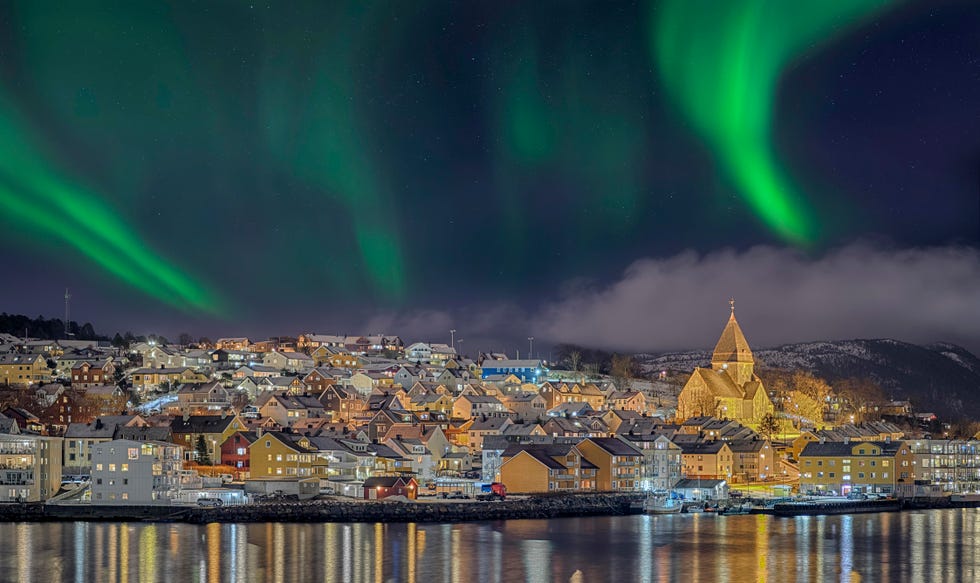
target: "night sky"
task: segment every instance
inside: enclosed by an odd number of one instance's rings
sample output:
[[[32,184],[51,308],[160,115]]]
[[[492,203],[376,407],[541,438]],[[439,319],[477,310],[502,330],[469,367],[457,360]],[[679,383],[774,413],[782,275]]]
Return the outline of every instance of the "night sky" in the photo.
[[[0,5],[0,244],[5,251],[0,286],[0,311],[59,317],[65,287],[72,288],[72,319],[94,322],[98,330],[206,334],[389,333],[446,342],[453,327],[468,349],[526,347],[526,337],[640,351],[713,345],[734,295],[743,327],[753,344],[884,335],[916,342],[951,340],[980,350],[980,5],[973,1],[816,0],[796,3],[767,0],[616,2],[179,2],[57,3],[32,0]]]

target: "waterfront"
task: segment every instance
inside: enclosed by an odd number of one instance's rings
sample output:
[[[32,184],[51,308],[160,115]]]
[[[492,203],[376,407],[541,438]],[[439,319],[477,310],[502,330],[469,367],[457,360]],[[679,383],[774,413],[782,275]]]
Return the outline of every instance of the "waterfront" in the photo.
[[[569,581],[578,570],[582,581],[796,581],[951,581],[976,579],[980,574],[980,510],[952,509],[851,516],[780,518],[760,515],[721,517],[703,515],[599,517],[445,524],[221,524],[195,525],[171,523],[5,523],[0,526],[0,577],[4,581],[104,581],[113,582],[322,581],[353,582],[422,581]]]

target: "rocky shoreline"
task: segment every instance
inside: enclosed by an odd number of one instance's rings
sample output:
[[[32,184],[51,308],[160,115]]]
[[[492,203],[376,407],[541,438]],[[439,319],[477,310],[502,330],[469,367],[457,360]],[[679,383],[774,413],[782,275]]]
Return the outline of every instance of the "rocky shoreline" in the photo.
[[[216,508],[156,506],[115,506],[16,504],[0,505],[0,522],[91,521],[138,521],[183,522],[194,524],[221,523],[298,522],[452,522],[521,519],[541,519],[582,516],[614,516],[640,513],[637,504],[643,497],[638,495],[608,493],[534,496],[500,502],[430,502],[352,501],[340,499],[271,502]]]

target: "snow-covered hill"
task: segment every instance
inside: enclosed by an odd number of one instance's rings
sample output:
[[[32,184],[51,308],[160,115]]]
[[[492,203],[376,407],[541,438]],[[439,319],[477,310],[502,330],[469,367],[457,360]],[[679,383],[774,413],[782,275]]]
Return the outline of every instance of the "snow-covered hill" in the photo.
[[[810,342],[786,345],[754,351],[758,371],[764,379],[764,369],[771,368],[807,370],[832,382],[839,379],[857,377],[874,379],[895,399],[908,398],[921,410],[929,410],[948,417],[967,417],[980,420],[980,358],[961,347],[947,343],[922,346],[889,339]],[[710,351],[690,351],[655,355],[643,354],[635,356],[643,369],[650,374],[661,370],[689,371],[696,366],[710,366]]]

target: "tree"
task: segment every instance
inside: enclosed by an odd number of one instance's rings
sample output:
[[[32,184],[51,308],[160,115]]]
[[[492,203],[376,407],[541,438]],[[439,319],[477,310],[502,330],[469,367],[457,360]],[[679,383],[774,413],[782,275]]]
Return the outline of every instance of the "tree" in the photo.
[[[769,411],[760,421],[759,426],[759,433],[768,440],[772,442],[773,435],[779,431],[780,427],[779,421],[775,414]]]
[[[185,332],[180,334],[178,340],[178,344],[186,347],[193,343],[193,337]]]
[[[613,354],[611,362],[611,374],[618,390],[623,391],[631,390],[632,386],[631,380],[635,375],[635,364],[631,355],[625,355]]]
[[[578,371],[582,356],[581,352],[574,350],[569,355],[569,359],[571,364],[571,368],[574,373]]]
[[[195,449],[197,456],[197,464],[210,466],[212,463],[210,453],[203,435],[199,435],[196,441]]]

